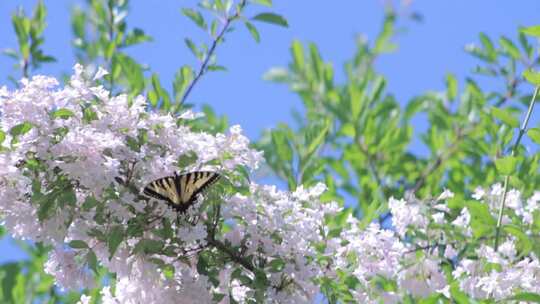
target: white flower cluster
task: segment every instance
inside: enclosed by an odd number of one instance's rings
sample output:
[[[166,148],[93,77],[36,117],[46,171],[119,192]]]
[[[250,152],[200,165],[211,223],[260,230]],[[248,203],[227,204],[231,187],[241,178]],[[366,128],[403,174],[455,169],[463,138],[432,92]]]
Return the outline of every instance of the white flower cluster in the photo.
[[[314,245],[325,242],[324,234],[320,232],[325,229],[325,216],[333,215],[340,210],[336,203],[322,204],[318,199],[321,193],[325,191],[326,187],[320,184],[310,189],[298,188],[295,192],[291,193],[276,190],[275,186],[261,186],[252,184],[248,195],[234,195],[224,206],[223,216],[227,222],[234,223],[231,230],[224,235],[225,239],[233,245],[241,247],[247,255],[261,256],[262,263],[261,268],[266,274],[266,279],[270,282],[268,293],[277,303],[312,303],[314,298],[321,291],[312,279],[334,273],[329,269],[322,268],[318,262],[318,252]],[[254,298],[254,289],[245,294],[244,299]],[[333,252],[330,257],[334,256]]]
[[[45,266],[46,271],[55,276],[58,284],[65,288],[92,287],[92,268],[99,264],[117,275],[114,292],[107,288],[103,290],[104,303],[166,303],[166,298],[172,303],[206,303],[212,300],[212,284],[196,271],[196,262],[180,261],[177,257],[185,252],[179,251],[206,238],[205,226],[201,223],[179,227],[175,224],[164,225],[162,219],[176,220],[176,215],[163,204],[151,204],[129,189],[128,184],[140,189],[151,180],[168,175],[180,170],[178,163],[182,157],[189,156],[192,160],[181,170],[188,171],[199,169],[230,170],[236,166],[256,168],[263,154],[250,149],[248,140],[237,126],[231,127],[229,134],[210,134],[192,131],[186,125],[186,120],[198,117],[189,112],[176,118],[171,115],[147,111],[145,98],[140,97],[130,100],[125,95],[109,98],[109,92],[91,83],[104,74],[99,72],[93,80],[81,66],[77,65],[74,74],[66,87],[60,89],[55,78],[38,76],[22,81],[20,89],[11,91],[4,87],[0,89],[0,128],[2,141],[0,151],[0,211],[3,224],[14,237],[43,242],[54,247]],[[183,247],[171,246],[175,239],[159,238],[155,230],[172,229],[177,228]],[[145,226],[132,224],[149,212],[159,219],[153,223],[145,218]],[[166,271],[164,264],[174,267],[172,271]],[[119,176],[125,183],[116,182]],[[151,260],[160,258],[161,263]]]
[[[320,184],[312,188],[301,187],[291,193],[245,181],[235,172],[239,167],[254,169],[262,159],[262,154],[249,148],[249,142],[238,126],[231,127],[228,133],[214,135],[193,131],[188,124],[200,115],[188,111],[178,117],[146,110],[145,98],[109,97],[109,92],[93,84],[104,72],[89,77],[81,66],[76,66],[74,75],[65,88],[59,88],[56,79],[40,76],[22,82],[19,90],[0,88],[0,215],[4,225],[14,237],[46,243],[53,248],[44,267],[62,289],[96,288],[95,273],[100,266],[115,276],[101,291],[102,303],[311,303],[322,293],[358,303],[400,303],[404,297],[422,298],[434,295],[450,299],[457,291],[478,299],[504,300],[518,292],[540,292],[540,264],[526,238],[537,232],[540,192],[523,203],[519,191],[510,191],[507,197],[508,209],[503,220],[506,229],[497,252],[490,246],[502,190],[497,184],[490,190],[477,189],[471,201],[449,204],[454,194],[446,190],[436,199],[424,201],[389,199],[394,229],[383,229],[377,224],[364,224],[334,203],[319,201],[326,187]],[[221,186],[217,199],[211,192],[188,210],[188,214],[180,216],[164,203],[141,196],[140,189],[149,182],[177,171],[201,170],[217,170],[234,183]],[[91,298],[83,294],[79,303],[89,303]]]

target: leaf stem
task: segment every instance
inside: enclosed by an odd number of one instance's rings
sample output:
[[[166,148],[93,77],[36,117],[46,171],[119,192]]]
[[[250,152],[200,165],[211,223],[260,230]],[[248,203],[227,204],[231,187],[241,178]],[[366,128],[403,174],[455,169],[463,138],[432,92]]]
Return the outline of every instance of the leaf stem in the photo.
[[[495,235],[494,247],[495,253],[498,249],[499,241],[503,215],[505,207],[505,203],[507,195],[510,175],[506,175],[504,180],[503,193],[500,204]],[[514,144],[511,151],[511,156],[515,155],[518,147],[523,136],[524,135],[533,110],[536,98],[540,89],[540,86],[537,86],[531,99],[526,116],[519,131],[518,135]]]
[[[179,102],[175,108],[175,112],[179,111],[181,106],[186,100],[192,91],[193,88],[198,82],[202,76],[206,71],[211,58],[215,51],[217,46],[223,38],[224,34],[226,33],[230,26],[233,20],[237,19],[240,15],[241,10],[246,4],[246,0],[242,0],[239,5],[239,9],[236,13],[231,16],[227,17],[223,26],[217,36],[213,40],[211,45],[208,51],[206,52],[205,57],[197,72],[195,76],[187,88]]]
[[[455,153],[460,144],[462,140],[468,133],[460,128],[455,131],[457,135],[455,140],[451,144],[446,146],[443,152],[438,155],[437,156],[434,162],[430,163],[421,173],[420,176],[413,187],[409,192],[414,195],[420,190],[420,188],[424,186],[428,177],[439,168],[446,161]]]
[[[108,31],[109,39],[109,43],[116,43],[114,42],[113,42],[115,38],[115,23],[113,2],[109,1],[108,5],[109,13],[109,26]],[[111,58],[106,58],[110,60],[108,63],[109,64],[110,78],[110,93],[112,96],[115,83],[114,82],[114,68],[115,68],[113,56],[111,54]],[[107,48],[109,47],[108,45]]]
[[[250,260],[245,257],[241,254],[236,253],[233,249],[228,247],[227,245],[220,241],[216,239],[216,235],[217,227],[219,223],[221,215],[221,205],[217,204],[214,215],[215,219],[208,230],[209,233],[207,237],[207,241],[208,245],[214,247],[220,251],[225,254],[232,260],[237,263],[241,265],[246,269],[254,273],[255,269]]]
[[[236,252],[220,241],[212,237],[208,237],[207,240],[208,244],[216,248],[220,251],[226,254],[232,260],[237,263],[241,265],[246,269],[252,272],[253,273],[255,272],[255,268],[248,259],[236,253]]]
[[[24,59],[22,65],[22,73],[24,78],[28,78],[29,76],[29,61],[28,59]]]
[[[359,148],[361,151],[365,156],[367,158],[368,170],[377,183],[377,193],[379,197],[382,202],[387,202],[387,198],[384,191],[383,187],[384,187],[381,176],[380,175],[377,169],[373,155],[369,152],[367,147],[363,144],[359,138],[355,141],[358,143]]]

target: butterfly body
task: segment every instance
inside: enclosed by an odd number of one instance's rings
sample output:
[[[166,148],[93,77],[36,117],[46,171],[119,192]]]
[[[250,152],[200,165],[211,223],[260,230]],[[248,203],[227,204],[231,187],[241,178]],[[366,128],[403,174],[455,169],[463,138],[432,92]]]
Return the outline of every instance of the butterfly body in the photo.
[[[218,173],[207,171],[197,171],[179,175],[169,176],[157,179],[151,182],[144,188],[143,193],[148,196],[166,201],[170,206],[180,213],[185,213],[187,209],[195,203],[198,195],[208,187],[217,181],[221,177]]]

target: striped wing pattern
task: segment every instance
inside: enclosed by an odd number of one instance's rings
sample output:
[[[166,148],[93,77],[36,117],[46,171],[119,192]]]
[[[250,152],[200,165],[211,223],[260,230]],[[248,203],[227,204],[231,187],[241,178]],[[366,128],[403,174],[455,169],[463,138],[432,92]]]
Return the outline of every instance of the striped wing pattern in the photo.
[[[171,206],[178,211],[182,213],[186,211],[189,207],[195,203],[198,194],[217,181],[221,177],[218,173],[207,171],[197,171],[179,175],[169,176],[154,180],[145,187],[143,191],[145,195],[166,201]]]

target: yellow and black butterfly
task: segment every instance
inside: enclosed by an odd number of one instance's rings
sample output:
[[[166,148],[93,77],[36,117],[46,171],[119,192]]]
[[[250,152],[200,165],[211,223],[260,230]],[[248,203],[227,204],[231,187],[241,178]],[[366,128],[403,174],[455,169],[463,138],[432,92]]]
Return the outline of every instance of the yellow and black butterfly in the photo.
[[[144,188],[143,193],[148,196],[163,200],[165,201],[177,211],[183,213],[196,202],[197,196],[209,186],[216,182],[221,177],[218,173],[207,171],[197,171],[179,175],[176,172],[174,176],[170,176],[157,179],[151,182]]]

